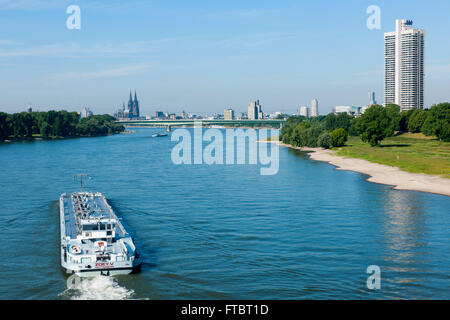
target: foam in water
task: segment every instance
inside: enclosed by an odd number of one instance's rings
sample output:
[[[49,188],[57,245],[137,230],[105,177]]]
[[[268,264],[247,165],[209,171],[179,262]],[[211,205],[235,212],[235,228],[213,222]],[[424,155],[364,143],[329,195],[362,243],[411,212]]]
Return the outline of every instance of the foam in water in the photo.
[[[76,276],[72,276],[67,281],[67,289],[59,295],[74,300],[121,300],[130,299],[134,296],[134,291],[120,286],[114,277],[100,276],[89,278],[81,278]]]

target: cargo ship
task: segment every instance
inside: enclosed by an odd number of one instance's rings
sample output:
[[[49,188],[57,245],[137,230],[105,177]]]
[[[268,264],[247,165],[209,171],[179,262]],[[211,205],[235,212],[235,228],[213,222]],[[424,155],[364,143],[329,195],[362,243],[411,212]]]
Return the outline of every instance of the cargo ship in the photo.
[[[103,195],[99,193],[81,192],[69,194],[62,194],[60,198],[60,223],[61,245],[61,264],[65,272],[83,277],[87,276],[127,274],[135,272],[139,270],[142,262],[142,258],[137,251],[134,241]]]

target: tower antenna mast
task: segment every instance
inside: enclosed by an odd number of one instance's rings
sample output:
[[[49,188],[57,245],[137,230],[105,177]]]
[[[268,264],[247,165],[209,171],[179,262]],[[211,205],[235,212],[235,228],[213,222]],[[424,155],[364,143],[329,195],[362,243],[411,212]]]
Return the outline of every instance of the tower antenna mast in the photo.
[[[83,177],[87,177],[86,178],[90,176],[87,174],[78,174],[74,176],[74,180],[75,179],[78,177],[80,177],[81,188],[81,192],[83,192]]]

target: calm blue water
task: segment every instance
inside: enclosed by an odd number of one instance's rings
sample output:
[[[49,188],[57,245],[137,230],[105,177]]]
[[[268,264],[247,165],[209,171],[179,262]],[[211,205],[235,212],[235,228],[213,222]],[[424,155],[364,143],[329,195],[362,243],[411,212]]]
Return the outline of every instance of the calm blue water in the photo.
[[[116,299],[120,298],[153,299],[425,299],[450,299],[450,198],[418,192],[396,191],[387,186],[365,182],[362,174],[334,170],[334,166],[310,160],[303,152],[280,148],[280,172],[273,176],[260,176],[259,166],[173,165],[169,155],[174,144],[168,137],[152,139],[151,135],[157,129],[138,129],[136,133],[104,137],[0,144],[0,299]],[[90,173],[95,179],[86,187],[105,194],[131,230],[146,260],[141,273],[111,279],[103,277],[83,281],[69,290],[66,285],[67,277],[61,270],[59,252],[58,200],[61,193],[78,191],[79,186],[72,176],[77,173]],[[377,264],[381,269],[381,290],[371,291],[366,288],[366,268]]]

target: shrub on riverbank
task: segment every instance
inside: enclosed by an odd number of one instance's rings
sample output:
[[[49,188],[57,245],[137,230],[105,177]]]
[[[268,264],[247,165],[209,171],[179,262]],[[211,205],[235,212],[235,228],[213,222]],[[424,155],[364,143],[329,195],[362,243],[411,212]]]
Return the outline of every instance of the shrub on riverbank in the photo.
[[[338,128],[331,132],[330,135],[332,139],[332,143],[333,147],[339,147],[344,146],[348,138],[348,135],[345,129],[341,128]]]
[[[328,132],[323,132],[319,137],[317,142],[319,147],[326,149],[330,149],[333,145],[333,140],[331,136]]]

